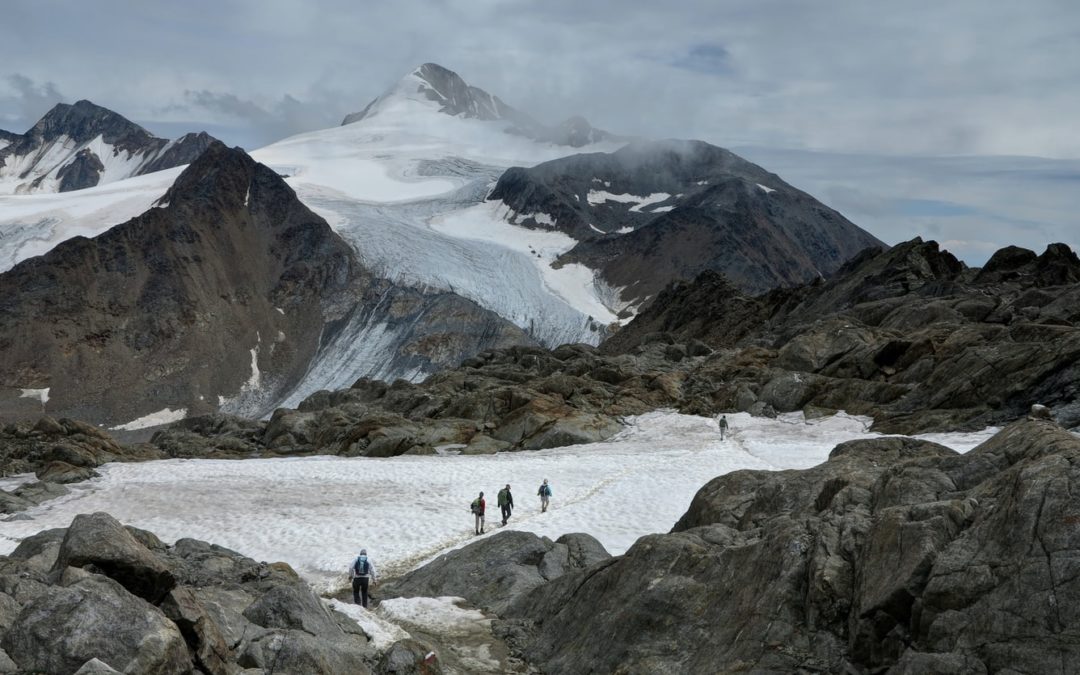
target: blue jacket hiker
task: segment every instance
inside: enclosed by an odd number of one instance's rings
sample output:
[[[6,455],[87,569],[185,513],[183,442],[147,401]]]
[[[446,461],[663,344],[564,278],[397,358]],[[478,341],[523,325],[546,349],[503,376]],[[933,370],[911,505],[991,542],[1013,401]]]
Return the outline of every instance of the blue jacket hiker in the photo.
[[[368,593],[369,583],[377,583],[375,566],[372,561],[368,558],[366,549],[361,549],[360,554],[354,561],[350,569],[350,576],[352,580],[353,599],[355,604],[360,604],[364,607],[368,607],[369,597]]]

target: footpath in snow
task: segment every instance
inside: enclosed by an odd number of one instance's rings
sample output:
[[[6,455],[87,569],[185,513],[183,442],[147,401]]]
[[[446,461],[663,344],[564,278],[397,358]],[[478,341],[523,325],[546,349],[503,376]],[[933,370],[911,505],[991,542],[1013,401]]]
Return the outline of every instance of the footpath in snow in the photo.
[[[124,523],[150,530],[168,542],[188,536],[227,547],[259,560],[288,562],[322,593],[333,593],[346,585],[345,569],[361,547],[367,547],[384,577],[402,573],[437,555],[475,539],[468,504],[483,489],[488,500],[488,533],[498,531],[497,491],[509,482],[518,505],[508,527],[555,538],[568,532],[586,532],[598,538],[615,555],[623,552],[641,535],[669,530],[703,484],[716,476],[740,469],[804,469],[824,461],[833,447],[843,441],[877,435],[865,431],[870,420],[843,414],[806,422],[799,413],[774,420],[729,414],[731,436],[721,443],[715,420],[660,411],[629,419],[629,428],[605,442],[532,452],[502,453],[490,456],[405,456],[387,459],[324,457],[234,460],[178,460],[110,464],[99,468],[102,477],[73,486],[73,493],[25,512],[31,519],[0,522],[0,555],[11,551],[21,539],[47,528],[66,527],[77,513],[107,511]],[[997,431],[992,428],[976,434],[938,434],[931,439],[965,452]],[[540,514],[537,487],[547,477],[554,491],[550,512]]]

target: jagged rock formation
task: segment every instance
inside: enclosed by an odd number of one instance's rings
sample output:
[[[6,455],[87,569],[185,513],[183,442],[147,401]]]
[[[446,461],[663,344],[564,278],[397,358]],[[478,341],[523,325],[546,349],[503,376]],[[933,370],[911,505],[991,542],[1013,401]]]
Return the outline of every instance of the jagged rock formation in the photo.
[[[509,209],[508,220],[528,227],[559,230],[581,242],[559,258],[557,264],[581,263],[597,271],[604,282],[619,290],[623,304],[640,304],[675,279],[691,279],[708,269],[722,272],[744,291],[759,292],[779,286],[792,286],[830,275],[861,250],[883,244],[836,212],[772,174],[726,150],[698,141],[635,142],[613,153],[580,154],[547,162],[534,167],[508,169],[487,198],[504,202]]]
[[[150,532],[122,526],[106,513],[77,515],[68,529],[48,530],[23,541],[10,556],[0,556],[0,664],[9,659],[20,672],[239,673],[252,667],[260,672],[349,673],[385,672],[375,669],[379,656],[353,620],[325,606],[285,563],[260,563],[225,548],[186,538],[168,547]],[[96,670],[84,670],[93,660]]]
[[[191,163],[216,140],[204,132],[190,133],[172,141],[156,137],[118,114],[84,99],[72,104],[58,104],[23,135],[0,131],[0,192],[19,193],[42,191],[67,192]]]
[[[439,112],[449,115],[488,121],[504,121],[509,123],[506,132],[543,142],[578,147],[606,140],[619,140],[617,136],[593,127],[582,117],[576,115],[553,127],[543,125],[526,113],[511,107],[497,97],[477,87],[469,85],[456,73],[437,64],[426,62],[404,78],[387,92],[374,100],[359,112],[347,115],[341,125],[347,125],[373,116],[403,98],[426,101],[436,104]]]
[[[879,431],[904,433],[1001,424],[1022,416],[1033,403],[1047,404],[1066,427],[1080,426],[1080,330],[1077,326],[1080,295],[1080,259],[1064,245],[1052,244],[1042,256],[1012,248],[995,255],[982,270],[970,270],[934,243],[916,239],[884,252],[869,252],[852,261],[828,282],[746,298],[719,276],[706,273],[690,284],[677,284],[664,291],[651,307],[601,347],[604,354],[630,353],[648,344],[660,332],[672,341],[701,340],[720,351],[708,367],[717,386],[720,409],[792,411],[809,406],[872,415]]]
[[[1080,557],[1073,484],[1080,480],[1080,440],[1050,422],[1021,420],[964,456],[932,443],[900,438],[853,441],[837,446],[827,463],[805,471],[741,471],[716,478],[700,490],[672,533],[644,536],[625,555],[568,573],[529,592],[509,595],[502,631],[530,662],[548,672],[875,672],[890,673],[1073,672],[1080,652],[1075,636],[1080,626],[1080,578],[1073,571]]]

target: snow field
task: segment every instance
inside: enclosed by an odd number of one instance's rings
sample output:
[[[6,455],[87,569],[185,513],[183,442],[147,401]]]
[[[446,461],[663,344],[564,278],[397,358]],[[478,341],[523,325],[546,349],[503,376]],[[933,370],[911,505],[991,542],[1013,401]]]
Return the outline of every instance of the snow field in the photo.
[[[106,510],[122,522],[152,531],[166,541],[191,537],[219,544],[259,560],[288,562],[321,593],[331,594],[347,586],[347,568],[361,547],[367,547],[383,579],[403,573],[436,556],[475,539],[469,504],[482,489],[488,502],[487,532],[500,530],[496,493],[509,482],[517,505],[508,527],[554,538],[570,532],[586,532],[598,538],[613,554],[622,553],[643,534],[668,531],[685,511],[697,490],[713,477],[736,470],[805,468],[823,462],[837,442],[876,435],[865,431],[868,420],[843,414],[806,422],[797,414],[770,421],[741,414],[728,416],[731,436],[721,443],[715,420],[660,411],[628,419],[628,428],[608,441],[533,452],[502,453],[489,456],[405,456],[385,459],[318,457],[235,460],[176,460],[106,465],[98,469],[102,477],[73,486],[73,493],[26,511],[31,520],[0,521],[0,554],[11,552],[21,539],[48,528],[66,527],[76,514]],[[550,511],[541,515],[536,491],[543,478],[548,478],[553,490]],[[961,436],[955,446],[964,452],[993,431]],[[934,439],[949,444],[948,434]]]
[[[61,193],[37,193],[29,195],[0,195],[0,272],[6,271],[24,259],[46,253],[58,244],[75,236],[93,237],[150,209],[157,200],[161,198],[185,167],[171,169],[83,190]]]

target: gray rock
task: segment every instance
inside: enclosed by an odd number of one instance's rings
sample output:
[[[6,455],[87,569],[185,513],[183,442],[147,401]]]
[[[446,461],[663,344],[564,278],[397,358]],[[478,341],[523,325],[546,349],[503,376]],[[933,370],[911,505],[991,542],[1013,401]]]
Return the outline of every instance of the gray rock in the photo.
[[[195,665],[210,675],[231,675],[240,670],[234,663],[228,646],[218,626],[190,588],[180,587],[172,589],[159,606],[167,618],[176,624],[193,654]]]
[[[565,535],[557,542],[521,531],[506,530],[441,556],[430,563],[400,578],[383,584],[380,594],[381,598],[445,596],[463,597],[473,605],[500,613],[517,597],[574,569],[579,569],[609,556],[598,541],[586,534]]]
[[[336,675],[345,674],[368,675],[371,671],[367,660],[373,656],[363,643],[350,636],[331,640],[299,630],[286,630],[276,629],[252,641],[239,658],[239,664],[246,668],[262,668],[264,672],[294,673],[308,675]]]
[[[99,575],[66,587],[54,587],[27,605],[0,644],[21,669],[32,671],[57,672],[74,672],[90,659],[98,658],[125,672],[175,674],[190,672],[192,666],[184,640],[176,626],[155,607],[129,593],[117,583]]]
[[[99,512],[92,514],[80,514],[74,518],[63,540],[53,570],[59,572],[69,566],[76,567],[90,566],[115,580],[131,592],[152,603],[157,603],[177,584],[173,572],[148,549],[137,541],[120,523],[107,513]]]
[[[19,669],[17,664],[8,656],[6,652],[0,649],[0,673],[17,673]]]
[[[64,484],[78,482],[92,478],[99,477],[98,473],[92,469],[87,467],[77,467],[62,461],[52,461],[37,471],[36,475],[38,479],[44,482],[59,483]]]
[[[250,621],[265,628],[296,629],[305,631],[314,635],[341,635],[341,630],[324,605],[306,585],[293,584],[289,585],[276,586],[245,609],[242,615]]]
[[[433,651],[412,639],[396,641],[381,658],[377,668],[377,673],[389,675],[426,675],[444,672],[438,659],[434,657],[428,658]]]
[[[120,671],[114,669],[104,662],[97,658],[93,658],[86,662],[76,671],[74,675],[121,675]]]

